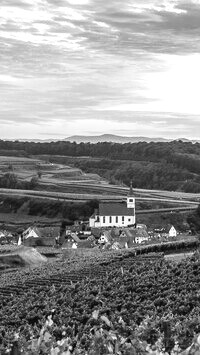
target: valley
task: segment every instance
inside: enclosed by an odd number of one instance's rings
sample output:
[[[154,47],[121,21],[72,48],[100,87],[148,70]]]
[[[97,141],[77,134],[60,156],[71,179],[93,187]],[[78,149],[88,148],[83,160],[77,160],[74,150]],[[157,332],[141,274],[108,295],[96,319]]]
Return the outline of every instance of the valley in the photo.
[[[63,219],[67,218],[70,213],[70,219],[82,218],[87,219],[93,213],[93,209],[95,205],[95,201],[114,202],[121,201],[126,197],[129,188],[123,184],[112,184],[107,180],[99,175],[94,173],[87,173],[74,166],[76,159],[68,158],[68,165],[60,162],[52,163],[52,157],[45,155],[40,156],[21,157],[11,156],[0,156],[0,182],[6,176],[8,187],[0,187],[0,226],[6,226],[12,229],[19,229],[34,223],[41,225],[60,225]],[[171,191],[134,188],[134,193],[136,200],[136,210],[138,223],[148,223],[155,225],[157,220],[164,218],[171,219],[170,214],[179,214],[178,218],[186,218],[189,213],[197,208],[200,198],[200,194],[188,193],[177,191]],[[82,160],[89,161],[89,157],[82,157]],[[29,188],[32,181],[33,183],[32,189]],[[58,161],[63,159],[57,157]],[[94,204],[89,204],[94,200]]]

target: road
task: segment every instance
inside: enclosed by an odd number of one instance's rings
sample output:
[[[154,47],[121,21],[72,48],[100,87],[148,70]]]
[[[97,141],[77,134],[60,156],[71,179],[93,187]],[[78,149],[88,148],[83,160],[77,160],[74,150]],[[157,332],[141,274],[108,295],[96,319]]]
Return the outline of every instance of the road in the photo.
[[[12,196],[19,197],[29,197],[39,199],[37,198],[43,199],[56,200],[72,202],[83,202],[88,201],[92,199],[97,199],[97,200],[113,202],[114,201],[123,201],[125,196],[121,195],[115,195],[117,196],[112,195],[90,194],[67,193],[57,192],[38,191],[32,190],[5,189],[1,188],[0,191],[0,195]],[[177,204],[181,205],[177,207],[171,207],[155,209],[146,209],[137,211],[138,214],[151,213],[178,211],[186,211],[195,210],[198,206],[197,202],[189,200],[182,200],[176,199],[178,200],[168,198],[152,197],[142,197],[138,196],[135,201],[154,201],[170,203]]]

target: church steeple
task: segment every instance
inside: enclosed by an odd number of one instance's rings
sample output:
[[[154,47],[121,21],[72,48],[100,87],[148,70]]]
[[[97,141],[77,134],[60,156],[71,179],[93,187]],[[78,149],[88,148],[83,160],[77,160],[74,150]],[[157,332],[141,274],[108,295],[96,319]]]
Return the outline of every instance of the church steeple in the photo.
[[[135,209],[135,200],[133,191],[132,180],[130,183],[130,187],[127,197],[127,208],[131,208]]]
[[[130,187],[128,195],[130,197],[134,197],[133,190],[132,181],[131,179],[130,186]]]

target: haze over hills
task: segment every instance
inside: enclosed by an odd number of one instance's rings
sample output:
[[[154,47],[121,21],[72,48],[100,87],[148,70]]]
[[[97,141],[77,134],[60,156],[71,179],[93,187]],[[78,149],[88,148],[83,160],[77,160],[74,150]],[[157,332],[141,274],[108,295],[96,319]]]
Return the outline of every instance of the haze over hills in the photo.
[[[104,134],[100,135],[96,135],[92,136],[88,135],[89,136],[76,135],[70,136],[66,138],[62,139],[57,138],[57,139],[53,138],[47,139],[23,139],[18,139],[18,141],[24,142],[45,143],[56,142],[61,141],[81,143],[91,143],[95,144],[99,142],[109,142],[125,144],[123,143],[129,143],[148,142],[146,143],[155,142],[168,142],[181,140],[183,142],[191,142],[193,143],[200,142],[200,140],[191,139],[183,138],[177,138],[169,139],[161,137],[155,137],[133,136],[122,136],[111,134]],[[13,141],[15,140],[9,139],[9,141]]]
[[[154,138],[139,136],[140,137],[134,136],[130,137],[108,134],[102,134],[104,135],[92,136],[85,136],[77,135],[71,136],[65,139],[65,141],[67,141],[79,143],[83,142],[84,143],[88,143],[108,142],[121,143],[125,143],[150,142],[169,142],[175,140],[173,139],[168,139],[160,137],[154,137]],[[181,138],[179,139],[185,142],[190,141],[189,139]]]

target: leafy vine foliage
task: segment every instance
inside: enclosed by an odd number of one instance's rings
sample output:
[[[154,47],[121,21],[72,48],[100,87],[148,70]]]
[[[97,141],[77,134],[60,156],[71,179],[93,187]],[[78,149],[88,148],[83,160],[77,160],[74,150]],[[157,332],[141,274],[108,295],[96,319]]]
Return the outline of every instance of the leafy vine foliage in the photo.
[[[27,277],[21,272],[14,278],[11,274],[12,286],[0,294],[0,317],[1,321],[0,330],[0,354],[25,354],[73,354],[77,355],[134,354],[199,354],[199,339],[197,335],[193,344],[193,337],[200,332],[200,309],[199,305],[200,297],[199,287],[200,277],[200,258],[198,254],[179,263],[168,262],[160,256],[134,256],[130,254],[111,254],[98,255],[86,262],[88,268],[86,269],[84,262],[74,259],[70,261],[61,261],[43,269],[34,270],[27,272]],[[1,281],[8,285],[8,281],[2,277]],[[48,270],[54,267],[54,274]],[[87,272],[93,269],[93,274]]]

